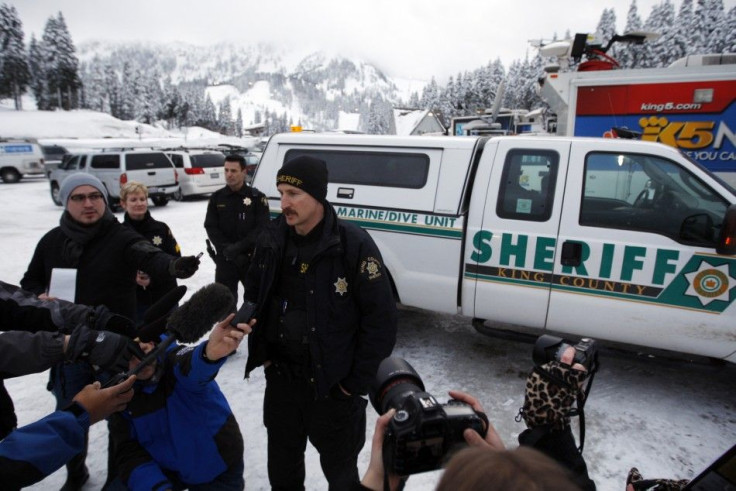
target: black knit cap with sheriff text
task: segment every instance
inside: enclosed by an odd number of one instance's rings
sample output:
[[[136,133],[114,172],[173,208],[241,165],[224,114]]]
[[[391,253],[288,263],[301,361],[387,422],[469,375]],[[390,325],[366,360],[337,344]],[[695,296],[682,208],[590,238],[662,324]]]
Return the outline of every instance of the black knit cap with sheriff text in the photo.
[[[323,160],[308,156],[300,156],[287,161],[278,172],[276,180],[277,185],[282,183],[292,185],[305,191],[317,200],[321,202],[325,200],[327,192],[328,176],[328,172],[326,164]]]

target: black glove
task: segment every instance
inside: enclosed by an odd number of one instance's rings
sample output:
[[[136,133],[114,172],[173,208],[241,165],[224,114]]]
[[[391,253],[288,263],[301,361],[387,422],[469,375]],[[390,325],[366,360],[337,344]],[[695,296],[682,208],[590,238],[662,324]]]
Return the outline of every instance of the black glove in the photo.
[[[223,255],[227,261],[231,262],[235,260],[240,251],[240,246],[237,242],[227,245],[223,250]]]
[[[201,260],[194,256],[186,256],[174,260],[170,263],[169,270],[171,276],[182,279],[191,277],[198,269]]]
[[[113,313],[105,305],[101,305],[94,308],[88,317],[87,321],[87,325],[97,330],[104,330],[109,331],[129,337],[130,339],[137,337],[137,331],[134,321],[124,316]]]
[[[133,355],[142,360],[145,356],[138,344],[130,338],[108,331],[98,331],[81,325],[74,330],[70,336],[64,358],[68,361],[83,360],[107,370],[118,372],[128,371],[128,362]]]

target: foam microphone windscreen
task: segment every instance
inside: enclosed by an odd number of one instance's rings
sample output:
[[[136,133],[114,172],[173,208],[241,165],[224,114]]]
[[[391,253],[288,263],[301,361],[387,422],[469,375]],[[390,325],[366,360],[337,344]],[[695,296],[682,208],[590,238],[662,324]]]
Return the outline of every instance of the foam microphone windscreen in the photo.
[[[143,342],[157,342],[165,330],[168,317],[171,313],[172,309],[177,306],[178,303],[187,291],[187,286],[180,285],[168,292],[156,302],[144,313],[143,324],[137,331],[137,338]]]
[[[200,289],[188,300],[172,313],[167,322],[167,329],[173,332],[177,340],[186,343],[192,343],[197,341],[212,328],[213,324],[222,320],[234,310],[235,301],[229,289],[220,283],[212,283]]]
[[[143,319],[143,324],[148,324],[159,319],[169,313],[173,309],[184,296],[187,290],[187,287],[183,285],[179,285],[168,292],[164,295],[149,308],[145,311]]]

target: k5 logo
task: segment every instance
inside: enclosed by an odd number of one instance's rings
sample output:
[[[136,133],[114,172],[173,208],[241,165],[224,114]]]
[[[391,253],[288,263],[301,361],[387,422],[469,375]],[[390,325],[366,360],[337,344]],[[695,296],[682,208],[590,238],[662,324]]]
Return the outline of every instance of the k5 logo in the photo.
[[[701,149],[706,147],[713,143],[714,138],[712,133],[716,122],[710,121],[704,121],[670,122],[666,117],[656,116],[651,116],[640,118],[639,123],[643,131],[642,140],[660,142],[675,147],[686,149]]]

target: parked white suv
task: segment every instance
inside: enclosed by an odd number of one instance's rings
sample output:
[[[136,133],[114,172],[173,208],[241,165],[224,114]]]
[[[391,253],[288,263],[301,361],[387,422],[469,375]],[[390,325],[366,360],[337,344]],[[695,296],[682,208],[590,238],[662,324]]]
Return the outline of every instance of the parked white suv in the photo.
[[[79,172],[87,172],[99,178],[105,186],[110,198],[109,202],[112,208],[116,207],[119,200],[121,186],[129,181],[138,181],[148,186],[149,196],[156,206],[165,206],[172,197],[177,193],[179,188],[177,172],[168,157],[162,151],[142,150],[119,150],[76,154],[71,156],[49,175],[51,195],[53,201],[58,205],[63,205],[59,198],[59,188],[64,179],[69,175]]]
[[[179,177],[180,193],[174,197],[180,200],[188,197],[212,193],[225,186],[224,167],[225,156],[222,152],[196,149],[183,149],[179,150],[166,151],[166,155],[170,158],[178,172]]]
[[[4,183],[13,183],[17,182],[25,175],[38,175],[44,173],[44,155],[39,144],[34,139],[0,139],[0,177]]]

